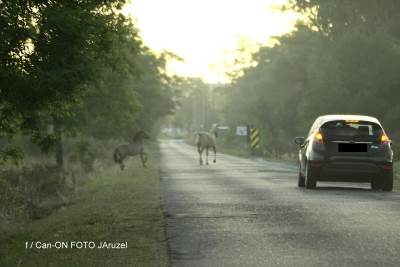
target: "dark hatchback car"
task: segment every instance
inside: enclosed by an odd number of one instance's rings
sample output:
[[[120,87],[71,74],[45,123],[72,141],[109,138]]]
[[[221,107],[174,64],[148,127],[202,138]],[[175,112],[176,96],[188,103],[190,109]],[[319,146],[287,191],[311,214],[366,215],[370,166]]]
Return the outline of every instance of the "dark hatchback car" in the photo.
[[[325,115],[317,118],[311,128],[307,137],[296,137],[295,143],[300,145],[299,156],[299,169],[298,186],[313,189],[318,181],[370,182],[373,190],[393,191],[393,152],[391,146],[391,141],[377,119],[373,117],[356,115]]]

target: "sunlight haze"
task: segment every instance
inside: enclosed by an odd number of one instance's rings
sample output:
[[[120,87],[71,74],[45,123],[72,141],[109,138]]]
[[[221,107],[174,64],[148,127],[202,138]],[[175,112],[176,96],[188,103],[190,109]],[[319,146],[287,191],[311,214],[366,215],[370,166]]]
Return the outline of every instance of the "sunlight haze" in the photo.
[[[283,14],[275,7],[286,2],[281,0],[238,0],[234,1],[224,0],[205,0],[201,1],[175,0],[166,1],[156,0],[136,0],[125,7],[125,12],[133,16],[137,21],[137,25],[145,44],[155,51],[167,50],[174,53],[183,58],[185,62],[169,62],[168,69],[170,74],[201,77],[208,83],[228,82],[227,78],[224,74],[226,67],[232,61],[235,49],[244,39],[248,45],[245,50],[254,51],[257,44],[268,44],[270,37],[283,34],[292,30],[298,15],[292,12]]]

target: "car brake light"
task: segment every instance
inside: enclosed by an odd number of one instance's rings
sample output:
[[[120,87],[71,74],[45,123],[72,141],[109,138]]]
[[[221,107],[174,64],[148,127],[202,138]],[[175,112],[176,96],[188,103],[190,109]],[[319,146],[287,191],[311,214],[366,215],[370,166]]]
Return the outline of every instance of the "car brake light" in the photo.
[[[383,131],[380,140],[381,138],[381,143],[384,144],[384,143],[388,143],[390,140],[386,133]]]
[[[315,134],[314,140],[318,143],[322,144],[323,142],[323,136],[320,130]]]
[[[393,167],[393,165],[391,164],[385,164],[381,165],[382,169],[387,170],[391,170]]]

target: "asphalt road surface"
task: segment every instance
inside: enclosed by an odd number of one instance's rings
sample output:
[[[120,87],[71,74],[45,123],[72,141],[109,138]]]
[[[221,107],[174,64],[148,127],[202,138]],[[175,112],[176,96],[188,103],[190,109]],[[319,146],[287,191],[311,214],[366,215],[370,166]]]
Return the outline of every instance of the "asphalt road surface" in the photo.
[[[400,193],[372,192],[367,184],[331,183],[318,183],[316,190],[297,189],[297,176],[296,167],[262,160],[254,160],[219,154],[215,165],[211,160],[209,166],[199,166],[197,153],[195,148],[176,140],[167,140],[161,142],[162,160],[161,173],[162,199],[163,207],[167,220],[167,235],[170,253],[173,266],[364,266],[400,266]]]

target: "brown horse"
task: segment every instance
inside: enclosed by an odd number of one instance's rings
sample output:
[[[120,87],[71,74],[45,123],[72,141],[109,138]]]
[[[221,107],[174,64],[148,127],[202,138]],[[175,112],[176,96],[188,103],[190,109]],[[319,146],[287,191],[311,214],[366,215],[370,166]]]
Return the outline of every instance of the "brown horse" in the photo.
[[[149,135],[145,132],[141,130],[134,135],[134,136],[131,142],[127,144],[123,144],[119,146],[114,150],[113,157],[114,161],[120,165],[121,170],[123,170],[125,166],[123,162],[123,160],[127,157],[131,156],[140,155],[141,161],[144,168],[147,168],[146,164],[147,160],[147,155],[144,151],[144,139],[150,139]]]
[[[214,158],[213,162],[216,163],[216,139],[218,135],[218,129],[217,124],[213,124],[213,125],[209,131],[210,132],[201,132],[197,134],[196,143],[200,159],[199,161],[200,165],[203,165],[203,161],[202,156],[203,151],[206,150],[206,165],[208,165],[208,152],[209,148],[212,148],[214,152]]]

